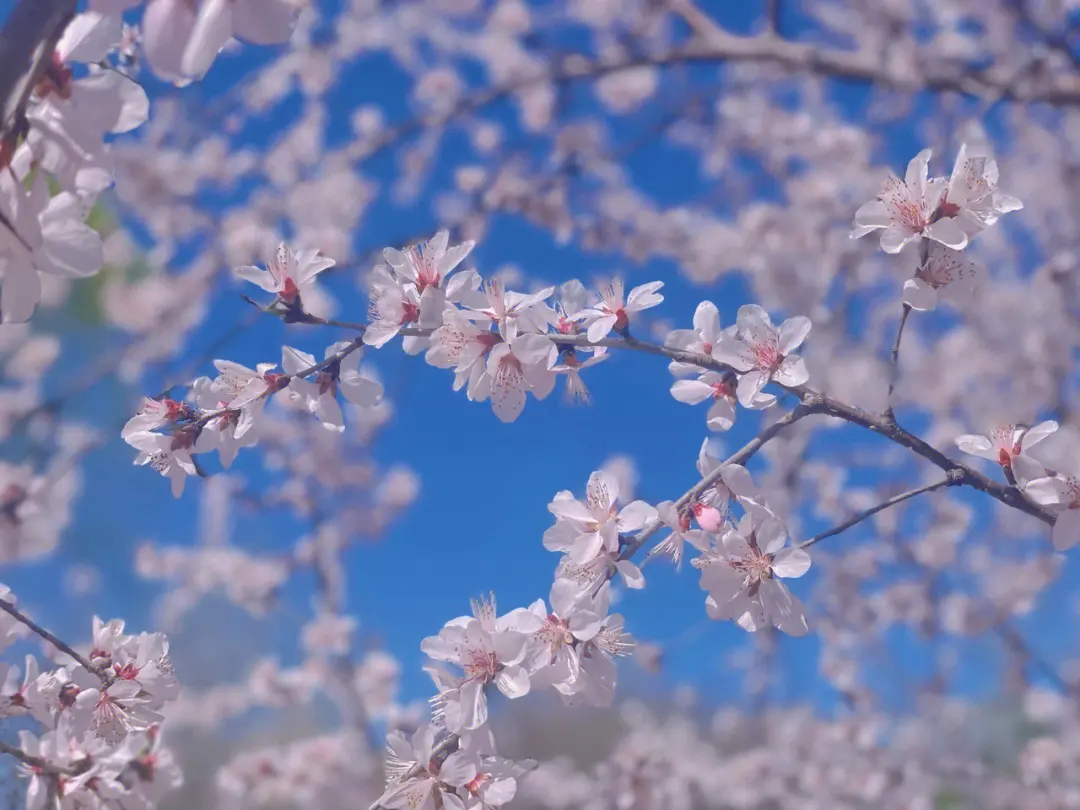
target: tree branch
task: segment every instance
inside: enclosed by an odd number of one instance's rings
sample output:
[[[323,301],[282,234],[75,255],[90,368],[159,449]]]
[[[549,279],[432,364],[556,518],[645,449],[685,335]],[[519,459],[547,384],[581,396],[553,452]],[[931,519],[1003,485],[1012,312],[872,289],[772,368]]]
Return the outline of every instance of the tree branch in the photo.
[[[889,383],[886,408],[883,415],[889,420],[895,422],[895,416],[892,401],[892,397],[899,374],[899,354],[904,327],[912,309],[908,304],[903,303],[901,315],[891,354],[891,365],[889,375]]]
[[[807,386],[780,387],[798,397],[803,404],[813,403],[813,411],[838,418],[876,433],[926,459],[950,475],[958,476],[958,484],[969,486],[987,494],[1004,504],[1037,518],[1048,525],[1054,524],[1054,517],[1050,512],[1028,500],[1017,488],[994,481],[963,462],[952,459],[917,436],[904,429],[886,415],[875,415],[826,395]],[[549,336],[559,344],[580,347],[602,347],[625,350],[630,349],[697,366],[702,369],[728,373],[734,371],[731,367],[717,361],[710,356],[642,341],[628,334],[624,337],[610,337],[591,343],[586,334],[570,335],[557,334]],[[402,335],[429,336],[435,330],[411,328],[400,331]],[[336,321],[322,323],[361,330],[367,328],[365,324]],[[329,364],[328,360],[296,376],[305,376]]]
[[[924,493],[950,486],[958,485],[961,481],[962,474],[948,476],[934,483],[898,494],[878,504],[855,515],[846,521],[827,531],[814,536],[799,544],[798,548],[805,548],[813,545],[820,541],[841,533],[883,510]]]
[[[0,598],[0,610],[4,611],[54,647],[69,656],[86,669],[99,677],[104,682],[108,682],[108,678],[102,671],[69,645],[19,611],[12,603]]]
[[[808,396],[797,407],[766,428],[753,439],[721,463],[715,470],[686,492],[675,503],[676,511],[687,505],[720,480],[724,468],[732,464],[743,465],[759,451],[766,443],[792,424],[813,413],[819,413],[822,406],[820,399],[813,396]],[[630,559],[663,524],[658,520],[645,528],[623,549],[618,560]]]
[[[981,100],[1011,100],[1024,103],[1040,102],[1063,107],[1080,107],[1080,73],[1062,73],[1040,76],[1040,84],[1023,87],[1017,84],[1015,74],[999,66],[974,71],[962,65],[923,65],[923,74],[882,63],[879,54],[866,50],[841,50],[782,39],[769,32],[748,36],[726,32],[702,13],[693,14],[692,4],[679,1],[680,16],[691,15],[695,38],[683,46],[646,55],[635,54],[595,60],[580,54],[564,59],[554,67],[464,96],[449,110],[418,116],[387,129],[366,143],[358,143],[352,155],[355,160],[364,161],[411,134],[430,129],[438,130],[453,121],[536,86],[548,84],[561,85],[577,81],[590,80],[643,67],[667,68],[692,64],[722,64],[728,62],[744,62],[776,66],[789,71],[831,79],[878,85],[894,90],[952,93]]]

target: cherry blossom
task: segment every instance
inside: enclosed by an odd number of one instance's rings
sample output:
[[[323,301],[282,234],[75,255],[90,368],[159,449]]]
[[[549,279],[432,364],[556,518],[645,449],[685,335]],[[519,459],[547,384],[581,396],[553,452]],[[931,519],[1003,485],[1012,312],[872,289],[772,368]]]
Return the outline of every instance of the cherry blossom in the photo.
[[[1047,476],[1029,480],[1022,489],[1035,503],[1052,508],[1056,513],[1051,536],[1054,548],[1061,552],[1073,547],[1080,539],[1080,478],[1075,477]]]
[[[630,321],[630,315],[659,305],[665,299],[657,293],[663,286],[663,281],[652,282],[632,288],[628,296],[624,296],[624,285],[621,278],[614,278],[609,285],[601,289],[599,296],[600,300],[596,305],[581,311],[576,317],[587,325],[587,335],[590,342],[596,343],[603,339],[613,330],[623,335],[627,334]]]
[[[607,359],[609,355],[604,347],[600,347],[590,356],[582,360],[579,355],[576,347],[567,347],[559,353],[560,362],[551,368],[556,374],[562,374],[566,376],[565,393],[565,400],[569,402],[587,404],[592,400],[588,389],[581,376],[581,371],[597,364]]]
[[[959,252],[946,248],[935,243],[930,248],[926,260],[916,270],[915,275],[904,283],[902,301],[916,311],[929,311],[935,309],[942,298],[962,309],[970,299],[976,288],[980,273],[979,268],[972,262],[965,260]]]
[[[498,343],[488,352],[484,371],[470,391],[470,396],[477,401],[490,399],[493,412],[501,422],[514,422],[524,409],[528,393],[541,400],[547,397],[554,388],[556,377],[554,368],[557,351],[554,343],[545,336],[530,333],[517,335],[509,342]]]
[[[635,645],[633,638],[624,630],[625,620],[620,614],[612,614],[606,617],[599,631],[589,640],[582,644],[580,655],[580,673],[572,684],[564,684],[556,687],[566,704],[572,706],[582,704],[600,707],[609,706],[613,700],[617,677],[615,659],[630,655]]]
[[[664,501],[656,505],[658,516],[666,528],[670,529],[670,534],[654,547],[652,554],[668,556],[677,568],[681,567],[684,551],[684,544],[688,543],[699,551],[705,552],[711,547],[710,535],[704,530],[691,528],[691,517],[693,510],[680,510],[673,501]]]
[[[0,183],[0,211],[10,225],[2,229],[3,236],[0,240],[0,259],[4,272],[0,306],[4,322],[26,322],[32,315],[42,295],[40,272],[70,278],[86,277],[97,272],[103,263],[103,251],[100,236],[85,223],[92,201],[89,197],[66,191],[50,197],[44,177],[39,174],[26,190],[8,175]]]
[[[414,284],[402,285],[391,274],[388,266],[378,266],[373,272],[370,284],[369,301],[369,322],[364,332],[363,343],[378,349],[386,344],[403,329],[419,323],[420,315],[420,295]],[[426,348],[426,339],[410,342],[406,350],[412,355]]]
[[[858,238],[883,228],[881,247],[887,253],[899,253],[907,243],[924,237],[956,250],[966,248],[969,237],[954,220],[938,211],[948,186],[943,178],[928,179],[928,166],[932,151],[926,148],[909,162],[904,181],[894,176],[889,178],[878,198],[865,204],[856,211],[851,238]]]
[[[580,322],[577,316],[588,307],[590,292],[580,280],[573,279],[558,286],[558,298],[549,314],[549,320],[555,331],[564,335],[576,335],[583,331]]]
[[[517,793],[518,780],[527,773],[535,768],[537,763],[532,760],[516,761],[497,756],[483,756],[478,774],[463,787],[470,798],[480,802],[480,807],[500,808],[513,800]]]
[[[121,432],[122,437],[126,439],[134,433],[154,431],[168,424],[189,420],[195,415],[191,407],[185,403],[165,397],[160,399],[145,397],[142,405],[135,415],[126,422]],[[210,378],[204,378],[208,385]]]
[[[421,649],[433,660],[455,664],[463,670],[463,677],[453,677],[440,692],[439,700],[447,728],[452,731],[477,729],[487,721],[488,710],[485,689],[492,684],[508,698],[518,698],[528,693],[530,686],[528,671],[521,665],[527,653],[527,635],[513,627],[511,620],[496,618],[494,596],[487,600],[478,600],[473,602],[473,616],[459,618],[447,623],[437,636],[429,637],[422,642]]]
[[[181,84],[202,78],[212,65],[218,53],[232,36],[254,44],[266,45],[285,41],[291,33],[295,16],[295,7],[287,0],[175,0],[149,0],[142,19],[144,49],[150,66],[162,78]],[[136,4],[130,0],[98,0],[97,7],[107,13]]]
[[[465,810],[466,804],[459,791],[469,795],[469,786],[477,777],[478,763],[465,752],[455,751],[443,758],[435,756],[436,730],[432,725],[426,725],[415,732],[410,741],[400,732],[392,732],[387,740],[390,756],[387,765],[388,785],[377,803],[393,810],[427,810],[444,807],[454,810]]]
[[[333,344],[326,349],[325,360],[331,362],[315,374],[314,381],[305,379],[299,375],[304,371],[318,365],[312,355],[289,347],[284,347],[283,352],[282,368],[290,377],[288,388],[291,395],[307,410],[316,416],[326,429],[340,432],[344,430],[344,418],[336,397],[339,390],[345,397],[359,406],[374,407],[381,399],[383,390],[381,384],[360,375],[359,370],[361,352],[350,340]]]
[[[715,346],[720,342],[722,331],[719,313],[716,305],[709,301],[701,301],[695,310],[693,321],[693,329],[679,329],[671,331],[665,340],[664,345],[671,348],[700,354],[711,357]],[[701,367],[675,360],[669,364],[669,369],[675,377],[685,377],[701,373]]]
[[[721,521],[727,517],[730,502],[733,497],[743,500],[760,501],[760,494],[749,473],[744,466],[732,463],[724,463],[717,453],[714,439],[706,438],[699,449],[696,465],[697,472],[703,478],[715,478],[714,474],[719,470],[719,479],[700,493],[693,510],[696,518],[700,521],[698,506],[705,506],[715,510],[719,515]],[[717,531],[714,527],[708,531]]]
[[[602,552],[618,552],[622,536],[639,530],[657,518],[657,511],[642,500],[632,501],[620,510],[617,505],[619,494],[618,480],[608,473],[599,470],[590,476],[586,489],[585,501],[577,500],[570,491],[560,491],[547,507],[556,516],[556,523],[544,533],[544,545],[548,550],[566,551],[573,562],[582,565],[588,564]]]
[[[210,390],[219,396],[231,408],[259,408],[267,395],[283,389],[289,384],[288,375],[273,371],[278,367],[273,363],[259,363],[254,370],[235,362],[226,360],[215,360],[214,365],[219,373],[210,386]]]
[[[486,303],[470,305],[465,304],[471,311],[470,316],[475,320],[484,320],[489,321],[497,326],[499,334],[504,341],[511,341],[518,336],[519,332],[544,332],[548,319],[543,302],[554,293],[554,287],[547,287],[533,293],[527,294],[506,290],[501,279],[489,279],[484,282],[482,290]]]
[[[1023,209],[1023,203],[1017,198],[998,190],[998,166],[990,153],[983,148],[975,147],[971,148],[965,143],[960,146],[946,192],[940,204],[941,215],[956,218],[957,223],[967,234],[969,238],[997,222],[1001,214]]]
[[[765,408],[775,403],[777,397],[761,393],[764,386],[773,381],[788,387],[797,387],[807,382],[809,375],[804,361],[791,353],[801,345],[809,333],[812,325],[807,318],[800,316],[786,320],[778,328],[774,326],[768,314],[759,306],[751,304],[740,307],[735,326],[725,330],[713,352],[715,358],[740,372],[736,389],[737,400],[746,408]]]
[[[296,253],[285,243],[279,243],[275,256],[266,266],[265,270],[252,266],[243,266],[235,268],[233,272],[237,277],[250,282],[268,292],[275,293],[284,304],[302,310],[303,306],[302,300],[304,295],[310,295],[315,289],[315,280],[318,275],[336,264],[335,260],[319,255],[319,250],[307,250]],[[154,0],[158,2],[167,2],[170,0]]]
[[[770,624],[791,635],[804,635],[807,631],[805,610],[801,603],[778,578],[801,577],[810,568],[810,557],[804,550],[787,547],[787,533],[781,521],[764,507],[758,507],[746,514],[737,526],[725,532],[716,551],[696,558],[693,564],[701,570],[701,587],[708,592],[706,607],[710,618],[735,620],[744,629],[752,632]]]
[[[580,657],[583,644],[589,641],[602,629],[608,610],[609,587],[605,584],[595,596],[590,590],[583,591],[576,581],[559,578],[553,584],[549,595],[550,611],[545,607],[543,600],[538,600],[527,608],[536,618],[537,625],[531,632],[535,643],[533,660],[529,663],[533,685],[548,684],[556,686],[571,686],[580,675]]]
[[[449,232],[442,229],[426,244],[409,246],[402,251],[391,248],[384,249],[384,257],[396,275],[414,285],[420,297],[419,325],[423,328],[436,328],[441,325],[447,301],[465,305],[479,305],[481,297],[478,292],[481,281],[475,270],[453,273],[472,250],[475,244],[472,240],[448,248]]]
[[[198,445],[200,449],[217,450],[222,466],[226,469],[230,468],[241,448],[253,445],[258,439],[258,418],[261,414],[262,400],[256,400],[240,408],[230,407],[230,400],[222,398],[222,389],[207,377],[201,377],[192,382],[192,395],[197,405],[205,411],[219,412],[207,421],[200,435]],[[136,421],[140,418],[137,414],[128,424],[133,429],[137,426]],[[174,412],[188,406],[173,403],[172,408]],[[170,414],[169,406],[165,405],[166,416]]]
[[[1080,789],[1070,653],[1024,638],[1042,623],[1032,614],[1069,562],[1042,544],[1047,531],[1061,552],[1076,543],[1077,482],[1060,474],[1075,457],[1075,130],[1076,71],[1050,33],[1067,28],[1067,10],[1043,3],[1002,25],[1000,4],[974,4],[911,28],[908,0],[883,17],[851,3],[805,4],[806,20],[758,20],[759,37],[704,3],[491,4],[298,3],[294,0],[93,0],[40,41],[58,44],[34,75],[15,77],[0,149],[1,421],[20,463],[0,464],[0,562],[18,563],[65,548],[80,473],[102,469],[87,451],[111,436],[81,424],[108,384],[165,392],[143,401],[120,435],[179,490],[198,474],[196,542],[141,542],[134,563],[160,623],[179,622],[211,592],[270,622],[286,610],[299,650],[248,662],[224,622],[184,655],[205,686],[180,692],[165,636],[94,619],[86,643],[69,646],[18,612],[23,605],[0,586],[0,648],[30,637],[44,655],[0,670],[0,715],[14,718],[2,755],[17,763],[31,810],[152,810],[182,778],[162,732],[187,727],[209,738],[230,723],[283,723],[289,739],[195,761],[186,778],[198,804],[246,808],[368,806],[484,809],[512,800],[559,808],[934,806],[952,798],[991,810],[1069,806]],[[515,421],[532,393],[565,429],[580,421],[548,396],[562,374],[570,400],[587,399],[582,370],[610,357],[650,396],[658,363],[670,363],[676,400],[709,406],[706,428],[731,432],[703,443],[696,462],[652,468],[639,483],[664,501],[655,509],[596,473],[582,502],[558,492],[544,546],[561,553],[549,597],[500,617],[483,601],[424,642],[437,697],[401,693],[405,665],[374,645],[383,629],[346,613],[370,569],[353,561],[417,503],[421,478],[374,443],[395,412],[377,381],[360,372],[361,344],[385,348],[400,334],[404,353],[453,372],[452,390],[491,404],[498,421]],[[513,698],[550,687],[568,707],[610,706],[633,642],[611,599],[648,600],[641,555],[682,558],[694,547],[709,616],[798,635],[818,629],[802,681],[821,676],[850,709],[833,718],[797,705],[745,712],[734,699],[711,717],[685,686],[658,712],[626,700],[612,717],[619,740],[607,751],[582,738],[583,771],[562,757],[523,781],[535,763],[499,757],[487,718],[493,687]],[[884,252],[902,256],[906,284],[889,294],[887,256],[867,259],[837,228],[865,194],[873,156],[895,149],[897,132],[825,102],[855,68],[872,107],[918,98],[911,123],[928,142],[962,144],[951,177],[930,177],[928,149],[855,216],[855,238],[878,230]],[[727,330],[713,301],[698,304],[691,329],[629,322],[661,301],[659,281],[625,292],[619,279],[596,300],[579,281],[557,284],[563,260],[583,269],[624,260],[707,286],[721,309],[746,304]],[[988,770],[974,739],[986,728],[986,705],[958,700],[955,662],[969,643],[996,644],[1015,758]],[[774,632],[760,633],[721,664],[753,701],[788,687]],[[144,66],[180,85],[205,73],[232,37],[267,43],[288,38],[293,40],[192,94],[141,89]],[[1014,227],[981,234],[1021,202],[1002,192],[978,103],[939,119],[922,115],[956,93],[994,102],[994,141],[1029,211]],[[1053,414],[1059,421],[960,438],[959,448],[1000,464],[1004,481],[936,450],[962,426],[994,413]],[[265,271],[245,266],[282,235],[336,257],[343,320],[331,320],[318,274],[334,264],[320,252],[282,253]],[[898,716],[877,674],[911,643],[926,661],[899,700],[922,711]],[[726,65],[719,81],[684,70],[685,99],[655,94],[660,67],[685,55]],[[240,353],[239,336],[283,352],[282,369],[220,359],[207,377],[203,345]],[[896,332],[895,313],[968,297],[980,280],[979,307]],[[880,397],[898,366],[917,384],[917,411],[898,421]],[[462,264],[482,235],[512,254],[487,282]],[[225,267],[275,296],[252,308],[219,294]],[[403,92],[351,106],[372,66],[390,69]],[[457,434],[447,419],[416,419],[405,433],[420,451]],[[142,537],[186,531],[147,503],[129,512]],[[431,241],[384,252],[370,273],[371,237],[435,231]],[[824,541],[807,607],[786,588],[811,565],[803,548]],[[70,314],[89,314],[104,336],[69,354]],[[694,585],[672,575],[644,606],[674,622],[675,590]],[[41,566],[63,605],[78,607],[68,571]],[[812,313],[816,339],[795,356],[811,325],[804,317],[773,327],[765,311]],[[664,175],[673,154],[703,175],[673,186]],[[793,549],[780,515],[800,534],[810,521],[825,530]],[[349,334],[322,355],[303,352],[331,329]],[[461,584],[450,575],[420,601],[437,605]],[[661,634],[672,650],[698,635],[674,623]],[[387,783],[371,731],[392,739]],[[836,45],[890,43],[885,61]],[[677,449],[643,411],[638,432]],[[356,279],[370,292],[367,324],[349,283]],[[978,234],[984,271],[959,255]],[[652,642],[637,662],[679,661]],[[306,737],[291,718],[317,716],[318,733]],[[489,486],[475,500],[489,510],[504,500]],[[835,545],[832,536],[859,524],[859,540]],[[18,0],[17,9],[60,8],[50,0]],[[735,419],[736,402],[772,413]],[[568,20],[575,32],[575,53],[562,52]],[[216,450],[225,474],[196,458]],[[103,268],[100,287],[78,280]],[[353,403],[346,426],[338,392]],[[263,533],[282,526],[287,544]]]
[[[579,564],[568,554],[564,554],[556,568],[556,578],[572,580],[584,592],[592,592],[602,583],[618,575],[622,583],[630,590],[642,590],[647,583],[640,567],[631,560],[624,558],[622,552],[608,551],[601,551],[596,557],[584,564]]]
[[[963,452],[996,462],[1010,481],[1031,481],[1045,476],[1045,468],[1037,459],[1033,459],[1027,451],[1053,434],[1058,430],[1058,423],[1051,419],[1030,427],[1010,424],[997,425],[988,436],[968,434],[956,438],[956,445]]]
[[[500,341],[499,335],[491,330],[491,322],[484,321],[474,322],[456,308],[448,308],[441,326],[432,333],[425,356],[425,361],[438,368],[449,368],[455,371],[453,390],[457,391],[468,384],[473,389],[486,368],[486,356],[494,345]]]
[[[734,375],[709,371],[705,371],[695,380],[681,379],[674,382],[671,387],[672,396],[678,401],[693,405],[712,399],[711,404],[706,416],[706,424],[711,431],[729,431],[734,424],[736,413],[736,381]]]
[[[119,679],[106,688],[100,688],[100,684],[80,689],[71,712],[74,733],[81,734],[87,729],[109,746],[119,745],[129,732],[146,730],[163,720],[162,716],[149,707],[150,701],[140,695],[141,685],[133,680]]]
[[[199,474],[191,455],[199,437],[195,435],[196,431],[186,430],[172,435],[144,432],[134,433],[124,440],[140,452],[134,463],[138,465],[150,465],[153,469],[169,479],[173,496],[178,498],[183,492],[187,476]]]
[[[57,43],[52,60],[35,89],[36,104],[26,114],[31,127],[26,143],[29,148],[20,150],[12,162],[21,171],[29,171],[28,159],[50,172],[67,188],[81,187],[97,193],[111,185],[110,161],[104,141],[106,135],[129,132],[141,126],[149,117],[149,101],[145,91],[133,78],[114,69],[108,58],[121,47],[123,25],[120,16],[87,12],[74,17]],[[72,63],[87,63],[89,74],[75,78]]]

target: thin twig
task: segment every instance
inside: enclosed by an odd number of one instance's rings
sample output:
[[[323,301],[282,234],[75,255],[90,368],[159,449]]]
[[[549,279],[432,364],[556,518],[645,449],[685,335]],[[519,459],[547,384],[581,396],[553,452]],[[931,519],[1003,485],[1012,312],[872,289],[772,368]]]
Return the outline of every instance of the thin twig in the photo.
[[[955,475],[951,475],[926,486],[915,488],[891,497],[876,505],[860,512],[851,518],[831,529],[814,536],[799,544],[798,548],[805,548],[813,545],[820,541],[841,533],[883,510],[924,493],[950,486],[958,485],[962,479],[962,472]]]
[[[1065,694],[1077,696],[1077,686],[1067,680],[1058,672],[1056,668],[1034,651],[1019,632],[1012,626],[1005,621],[994,625],[994,631],[1013,652],[1019,655],[1041,673]]]
[[[47,642],[73,659],[83,667],[96,675],[104,682],[109,682],[108,676],[73,648],[50,632],[36,623],[20,611],[9,601],[0,598],[0,608]]]
[[[893,394],[899,374],[899,354],[904,327],[912,309],[910,305],[904,302],[891,354],[891,365],[889,375],[889,383],[886,408],[884,414],[886,419],[895,422],[895,416],[892,401]]]
[[[791,411],[766,428],[753,439],[721,463],[717,468],[682,495],[675,503],[676,512],[694,500],[720,480],[724,470],[731,465],[743,465],[751,458],[769,441],[786,428],[808,415],[821,412],[822,403],[813,397],[809,397]],[[662,525],[662,521],[656,520],[636,535],[624,548],[618,559],[623,560],[631,558]]]

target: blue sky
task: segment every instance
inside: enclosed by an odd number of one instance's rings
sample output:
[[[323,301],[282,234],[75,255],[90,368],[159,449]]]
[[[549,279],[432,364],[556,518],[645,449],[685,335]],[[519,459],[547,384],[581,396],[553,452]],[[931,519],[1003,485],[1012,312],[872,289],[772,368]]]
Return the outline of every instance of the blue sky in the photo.
[[[349,551],[348,610],[360,619],[362,636],[380,640],[404,662],[406,697],[426,697],[431,683],[420,670],[419,642],[449,619],[468,611],[469,598],[494,589],[504,611],[547,596],[557,556],[542,549],[541,534],[552,522],[546,503],[561,488],[581,493],[589,474],[615,453],[632,456],[640,473],[638,496],[653,502],[675,498],[696,482],[694,462],[705,431],[703,408],[690,408],[671,399],[666,364],[658,358],[621,352],[587,376],[595,398],[593,407],[568,407],[557,395],[542,403],[531,400],[515,424],[499,424],[488,407],[451,391],[451,376],[391,347],[365,355],[383,377],[397,414],[374,450],[383,464],[407,463],[421,478],[421,497],[379,544]],[[200,481],[191,481],[182,500],[172,501],[165,479],[130,465],[134,455],[111,426],[111,440],[88,459],[82,498],[58,560],[0,571],[0,576],[51,625],[77,639],[93,614],[127,617],[133,629],[153,629],[148,613],[156,587],[133,578],[130,555],[136,543],[190,544],[196,537]],[[711,700],[737,697],[741,681],[727,657],[747,643],[746,634],[732,624],[707,621],[695,570],[687,565],[680,574],[659,562],[647,568],[648,589],[627,595],[619,606],[635,636],[669,645],[668,669],[660,684],[693,683]],[[706,289],[692,287],[665,264],[638,267],[556,244],[534,228],[501,216],[470,258],[483,275],[507,261],[519,265],[529,277],[553,283],[575,277],[587,281],[618,272],[631,285],[657,278],[666,281],[664,305],[647,313],[686,327],[698,302],[706,297],[718,304],[723,323],[731,323],[739,306],[748,301],[744,287],[736,280]],[[371,59],[357,67],[359,81],[345,80],[331,96],[339,113],[330,137],[344,138],[347,113],[360,102],[382,104],[391,120],[407,117],[404,76],[385,60]],[[238,648],[249,652],[259,647],[295,658],[297,628],[308,613],[310,582],[302,581],[289,591],[290,603],[258,625],[230,614],[213,617],[234,629]],[[285,325],[268,318],[229,343],[218,355],[249,364],[279,358],[282,342],[317,353],[340,335],[330,330]],[[811,700],[826,709],[836,697],[817,675],[818,642],[813,638],[782,640],[779,657],[786,676],[775,698]],[[631,157],[630,170],[663,201],[678,199],[702,185],[689,160],[666,147]],[[438,224],[428,212],[403,211],[386,200],[376,203],[357,235],[357,246],[370,250],[403,235],[435,231]],[[247,550],[281,549],[303,530],[297,524],[235,510],[234,541]],[[103,384],[74,407],[100,424],[120,425],[140,392]],[[250,312],[234,285],[219,294],[208,323],[194,336],[191,357]],[[74,601],[56,597],[56,573],[71,562],[88,562],[103,569],[102,592]],[[959,688],[974,693],[986,691],[997,657],[993,643],[965,645]],[[925,667],[920,645],[902,632],[888,640],[901,657],[900,669],[878,673],[883,687]],[[203,88],[191,88],[191,97],[210,96],[267,53],[221,60]],[[900,169],[917,148],[918,134],[909,124],[889,133],[881,157]],[[182,678],[208,640],[199,628],[212,609],[206,608],[177,639]],[[367,306],[349,276],[330,281],[341,302],[341,317],[362,320]],[[746,32],[758,13],[754,3],[714,3],[719,19],[734,30]],[[837,88],[836,102],[858,120],[867,96],[860,88]],[[753,436],[754,421],[742,413],[734,430],[719,439],[731,451]],[[1064,620],[1052,612],[1039,616],[1042,642],[1064,629]],[[108,350],[109,340],[77,326],[73,334],[96,352]],[[388,179],[396,171],[393,152],[368,167],[374,177]],[[252,145],[263,145],[275,129],[263,121],[248,134]],[[463,157],[451,145],[443,154],[436,181]],[[827,542],[830,549],[857,542],[865,528]],[[140,391],[150,394],[174,379],[151,376]],[[810,594],[814,570],[794,585],[797,593]],[[804,22],[789,13],[782,23],[791,36]],[[257,466],[242,455],[238,470],[258,477]],[[187,682],[202,683],[206,675],[192,667]],[[72,366],[83,360],[83,351],[73,349]]]

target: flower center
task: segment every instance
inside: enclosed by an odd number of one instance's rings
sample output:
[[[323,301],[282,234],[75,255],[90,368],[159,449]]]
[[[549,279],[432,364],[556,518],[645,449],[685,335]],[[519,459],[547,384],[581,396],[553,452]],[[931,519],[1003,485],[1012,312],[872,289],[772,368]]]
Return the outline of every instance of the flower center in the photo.
[[[428,287],[437,287],[442,279],[431,258],[425,255],[418,246],[410,247],[406,252],[417,274],[417,284],[418,290],[421,294]]]
[[[482,649],[473,649],[466,652],[466,660],[463,667],[467,680],[479,680],[484,683],[492,681],[501,670],[502,666],[495,653]]]
[[[402,316],[400,321],[400,325],[404,325],[410,323],[419,321],[420,311],[419,306],[410,301],[404,301],[402,307]]]
[[[729,384],[724,380],[712,384],[713,392],[712,399],[717,400],[723,398],[727,398],[733,396],[733,392]]]
[[[759,549],[751,547],[744,557],[730,561],[731,567],[745,575],[751,584],[757,584],[763,580],[772,578],[773,574],[772,569],[773,559],[772,555],[762,553]]]
[[[778,369],[783,359],[778,347],[774,342],[770,341],[755,344],[752,349],[754,355],[756,368],[762,371],[773,372]]]
[[[287,303],[292,303],[296,301],[299,296],[298,286],[292,277],[286,277],[283,282],[281,291],[279,293],[279,297]]]

